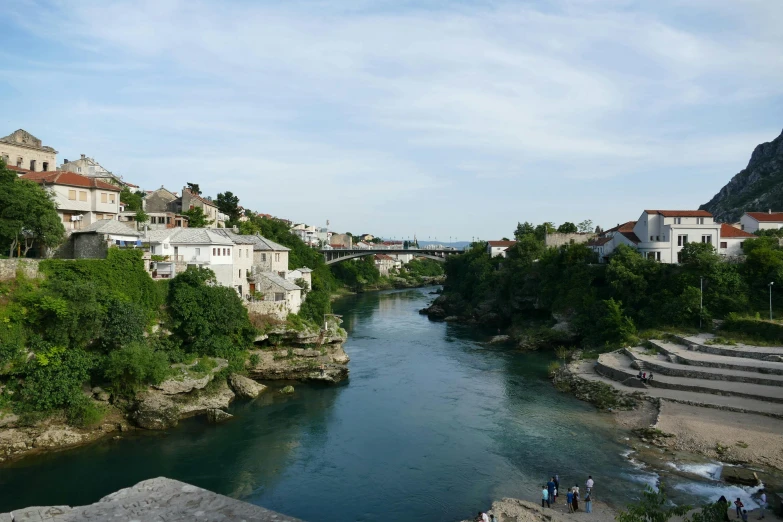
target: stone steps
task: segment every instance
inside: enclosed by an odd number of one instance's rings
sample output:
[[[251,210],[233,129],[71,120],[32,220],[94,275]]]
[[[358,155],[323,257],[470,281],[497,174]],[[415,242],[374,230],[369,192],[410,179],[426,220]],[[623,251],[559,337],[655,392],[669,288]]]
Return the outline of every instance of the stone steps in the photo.
[[[776,418],[783,419],[783,404],[735,396],[724,396],[720,395],[654,387],[646,387],[642,389],[625,385],[610,378],[603,376],[596,372],[596,366],[594,361],[581,361],[575,364],[574,372],[580,377],[592,382],[601,382],[615,388],[624,393],[641,393],[648,396],[679,403],[725,410],[760,414]]]
[[[753,372],[776,375],[783,375],[783,362],[766,361],[758,359],[727,356],[691,350],[686,346],[659,340],[648,341],[657,349],[669,356],[671,361],[683,365],[708,367]]]
[[[651,395],[657,392],[650,388],[657,388],[707,394],[739,397],[762,401],[783,403],[783,387],[733,382],[686,378],[655,374],[653,380],[645,384],[636,377],[638,371],[631,367],[632,359],[620,351],[600,355],[594,371],[601,375],[629,387],[650,390]]]
[[[623,349],[625,353],[632,359],[643,365],[648,372],[652,371],[656,376],[663,375],[696,379],[739,382],[769,386],[783,387],[783,375],[768,375],[757,372],[699,366],[683,365],[664,360],[665,356],[651,355],[647,354],[645,349],[640,347]]]
[[[705,353],[724,356],[742,358],[762,360],[770,358],[783,357],[783,347],[758,347],[739,343],[735,345],[711,344],[706,343],[716,337],[712,334],[700,334],[693,336],[686,336],[672,335],[675,340],[693,350]]]

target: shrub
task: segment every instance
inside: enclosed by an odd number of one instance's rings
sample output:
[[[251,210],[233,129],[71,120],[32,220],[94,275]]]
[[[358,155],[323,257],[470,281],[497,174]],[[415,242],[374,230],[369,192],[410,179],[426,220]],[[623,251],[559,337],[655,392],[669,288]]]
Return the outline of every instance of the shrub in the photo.
[[[167,354],[156,350],[145,342],[131,344],[109,354],[104,369],[104,375],[111,383],[113,389],[123,394],[131,394],[150,384],[157,384],[166,378],[169,373],[169,360]]]
[[[81,392],[82,383],[88,381],[90,370],[95,366],[95,358],[81,349],[69,349],[40,342],[36,347],[36,356],[30,360],[24,370],[25,378],[20,391],[20,402],[16,407],[21,411],[49,411],[59,408],[69,406]]]
[[[98,425],[106,414],[106,410],[104,406],[95,402],[83,394],[78,394],[73,398],[66,411],[66,418],[68,423],[74,426],[82,428],[88,428]]]

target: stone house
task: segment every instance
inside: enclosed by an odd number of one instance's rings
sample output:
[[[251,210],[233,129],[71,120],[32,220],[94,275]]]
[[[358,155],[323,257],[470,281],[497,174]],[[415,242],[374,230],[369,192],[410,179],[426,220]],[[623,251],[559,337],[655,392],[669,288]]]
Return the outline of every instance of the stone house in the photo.
[[[289,269],[289,255],[290,249],[272,241],[259,235],[254,235],[250,236],[244,236],[251,238],[253,242],[253,262],[254,270],[261,272],[274,272],[284,278]]]
[[[250,276],[251,286],[254,290],[253,295],[253,300],[247,305],[249,310],[255,312],[263,314],[272,314],[284,319],[288,313],[298,313],[302,303],[302,288],[273,272],[257,272]]]
[[[57,151],[51,147],[42,145],[42,141],[24,130],[19,129],[10,135],[0,138],[0,155],[7,165],[36,172],[56,171],[56,157]]]
[[[106,219],[97,221],[79,230],[75,230],[68,239],[68,244],[62,251],[61,256],[75,259],[94,258],[106,258],[108,249],[113,246],[120,247],[141,248],[140,233],[129,228],[116,220]]]
[[[255,289],[250,281],[251,276],[254,270],[254,254],[255,236],[249,235],[241,235],[231,230],[225,229],[215,229],[210,232],[222,236],[228,239],[235,245],[233,251],[233,286],[239,295],[245,300],[250,299]]]
[[[376,267],[379,271],[381,275],[388,276],[391,271],[400,267],[402,262],[397,261],[391,257],[387,255],[383,254],[378,254],[374,256],[374,263]]]
[[[296,283],[300,279],[304,281],[307,285],[307,290],[312,289],[312,274],[313,270],[306,267],[295,269],[288,272],[285,277],[288,281]],[[302,300],[304,301],[304,297]]]
[[[211,221],[207,228],[225,228],[226,216],[219,211],[216,205],[211,199],[205,198],[192,192],[188,187],[183,188],[180,208],[176,210],[179,213],[196,208],[201,208],[207,219]]]
[[[51,193],[57,208],[57,212],[62,220],[67,232],[82,229],[100,220],[115,219],[119,212],[119,195],[121,191],[119,187],[91,178],[70,172],[56,171],[48,172],[30,172],[20,177],[38,183]]]
[[[117,219],[125,225],[131,228],[139,230],[161,230],[175,228],[188,228],[188,217],[172,212],[147,212],[148,217],[148,221],[142,224],[136,222],[136,211],[124,211],[119,213]]]
[[[122,188],[127,186],[129,188],[137,186],[124,182],[121,177],[114,174],[102,166],[93,158],[88,157],[84,154],[81,154],[81,158],[77,160],[71,161],[64,159],[64,163],[57,170],[73,172],[111,184]]]

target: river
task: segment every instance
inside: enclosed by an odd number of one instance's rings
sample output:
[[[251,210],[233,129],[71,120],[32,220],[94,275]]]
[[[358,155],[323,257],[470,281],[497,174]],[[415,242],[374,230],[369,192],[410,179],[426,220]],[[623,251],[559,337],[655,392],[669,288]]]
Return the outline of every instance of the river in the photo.
[[[267,393],[255,401],[237,401],[229,410],[236,417],[222,426],[209,425],[201,418],[187,420],[168,432],[135,434],[60,453],[33,457],[0,468],[0,512],[31,505],[84,504],[145,479],[160,476],[177,479],[310,521],[450,521],[463,519],[504,496],[538,500],[541,485],[555,472],[564,484],[583,484],[589,473],[594,477],[599,498],[619,505],[637,496],[643,485],[656,477],[623,457],[625,433],[614,425],[609,414],[598,413],[593,407],[555,390],[545,376],[551,354],[522,354],[507,347],[486,344],[488,336],[466,326],[432,322],[416,312],[432,298],[427,288],[366,294],[344,298],[334,304],[336,313],[342,314],[349,337],[345,347],[351,359],[349,381],[337,386],[297,385],[294,396]]]

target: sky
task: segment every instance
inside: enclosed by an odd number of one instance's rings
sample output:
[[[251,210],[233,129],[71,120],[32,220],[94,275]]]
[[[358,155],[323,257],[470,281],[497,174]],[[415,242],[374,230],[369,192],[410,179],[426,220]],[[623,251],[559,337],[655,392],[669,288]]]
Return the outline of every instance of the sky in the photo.
[[[704,203],[746,165],[755,146],[774,139],[783,129],[783,3],[779,0],[573,0],[524,1],[356,0],[309,1],[189,0],[9,0],[0,4],[0,136],[23,128],[58,150],[58,163],[85,154],[142,188],[179,190],[187,182],[197,182],[206,196],[231,190],[246,208],[300,222],[356,233],[438,240],[511,237],[518,221],[580,222],[586,218],[606,228],[638,217],[644,209],[693,209]]]

